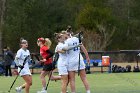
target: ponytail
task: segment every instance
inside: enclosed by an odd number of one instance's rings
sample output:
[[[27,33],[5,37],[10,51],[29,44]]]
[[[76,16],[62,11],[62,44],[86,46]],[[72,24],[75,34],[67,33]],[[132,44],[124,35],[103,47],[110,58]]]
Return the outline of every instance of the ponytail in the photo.
[[[45,38],[45,42],[44,45],[48,47],[49,48],[50,48],[52,43],[50,39],[49,38]]]

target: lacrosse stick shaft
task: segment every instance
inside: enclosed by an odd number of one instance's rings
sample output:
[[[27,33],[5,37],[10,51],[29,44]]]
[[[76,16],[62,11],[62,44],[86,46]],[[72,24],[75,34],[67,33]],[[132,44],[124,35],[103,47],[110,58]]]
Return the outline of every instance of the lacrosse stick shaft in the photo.
[[[10,88],[8,92],[10,93],[11,90],[16,81],[19,76],[20,75],[17,75]],[[20,73],[22,69],[20,69],[19,73]]]
[[[47,91],[49,85],[49,81],[50,82],[53,71],[52,69],[50,72],[50,74],[46,87],[45,91],[46,90]]]
[[[78,77],[80,74],[80,52],[79,54],[79,59],[78,70]]]
[[[80,74],[80,56],[81,54],[80,53],[81,47],[79,47],[79,58],[78,71],[78,77]],[[79,40],[79,43],[81,43],[81,36],[82,32],[80,32],[78,36]]]
[[[8,92],[10,93],[11,90],[16,81],[19,76],[19,75],[22,70],[21,68],[19,72],[19,73],[16,77],[11,86]],[[25,64],[27,59],[29,56],[28,56],[24,59],[23,66],[23,68]]]

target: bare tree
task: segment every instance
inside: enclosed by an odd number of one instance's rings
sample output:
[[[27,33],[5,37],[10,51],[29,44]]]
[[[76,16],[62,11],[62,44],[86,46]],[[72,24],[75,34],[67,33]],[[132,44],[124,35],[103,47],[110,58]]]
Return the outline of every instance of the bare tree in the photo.
[[[6,0],[0,0],[0,53],[2,53],[2,36],[3,30],[4,20],[4,16],[6,8]]]
[[[108,30],[106,26],[102,25],[97,25],[98,28],[100,32],[102,37],[100,41],[101,43],[100,50],[104,50],[111,42],[112,41],[111,38],[114,34],[116,30],[116,27],[114,25],[111,30],[112,31],[106,31]]]
[[[107,29],[109,28],[103,25],[97,25],[97,27],[100,33],[97,33],[95,29],[93,30],[95,31],[87,30],[84,29],[84,37],[83,41],[85,45],[89,52],[90,51],[96,51],[94,50],[99,51],[105,50],[106,47],[111,44],[112,40],[111,38],[114,34],[116,30],[116,27],[114,26],[111,27],[111,29]]]

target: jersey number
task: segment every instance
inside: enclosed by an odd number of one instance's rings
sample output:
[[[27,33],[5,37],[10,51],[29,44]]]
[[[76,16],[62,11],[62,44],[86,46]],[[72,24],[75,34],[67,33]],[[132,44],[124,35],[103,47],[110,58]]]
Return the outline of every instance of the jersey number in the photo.
[[[78,51],[78,47],[76,47],[72,50],[74,51]],[[74,46],[78,44],[77,43],[73,43]]]

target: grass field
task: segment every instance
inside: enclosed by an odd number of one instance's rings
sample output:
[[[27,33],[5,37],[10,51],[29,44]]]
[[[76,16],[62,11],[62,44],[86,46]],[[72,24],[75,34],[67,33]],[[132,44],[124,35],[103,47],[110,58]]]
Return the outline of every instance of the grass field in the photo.
[[[91,93],[140,93],[140,73],[121,73],[115,74],[117,73],[112,74],[104,73],[94,73],[92,74],[88,74],[87,77],[89,81],[91,89]],[[8,90],[11,85],[11,84],[15,78],[16,77],[7,77],[0,76],[0,93],[7,93],[6,91]],[[41,89],[41,83],[39,78],[39,74],[35,74],[34,76],[33,74],[33,86],[31,88],[30,93],[37,93],[35,92]],[[60,93],[60,81],[54,82],[55,81],[51,81],[48,89],[48,93]],[[86,93],[83,85],[78,76],[76,78],[76,87],[77,93]],[[11,93],[15,93],[14,87],[15,87],[23,83],[23,81],[21,77],[19,77],[12,90],[11,89]],[[68,87],[69,91],[71,90]]]

